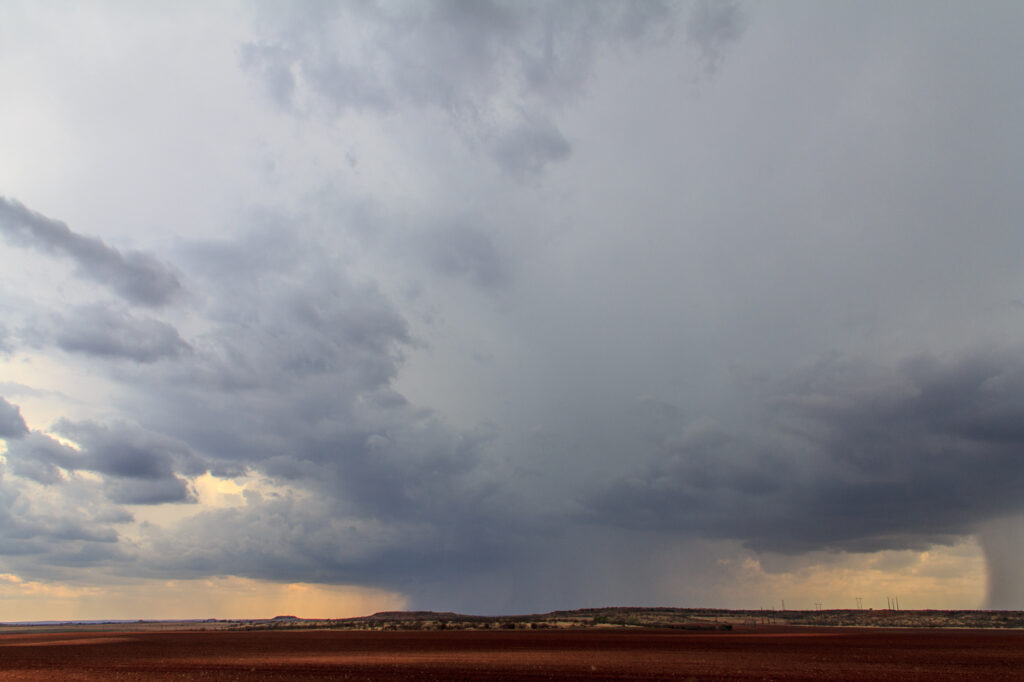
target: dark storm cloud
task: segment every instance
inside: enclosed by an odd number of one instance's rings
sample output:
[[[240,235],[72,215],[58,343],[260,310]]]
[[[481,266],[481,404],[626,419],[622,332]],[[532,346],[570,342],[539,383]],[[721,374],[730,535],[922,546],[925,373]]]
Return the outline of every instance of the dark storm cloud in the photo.
[[[467,142],[483,150],[499,167],[516,177],[538,174],[550,163],[568,159],[572,145],[548,114],[583,88],[598,50],[624,46],[639,47],[672,33],[678,7],[656,0],[626,3],[606,2],[517,3],[440,1],[408,5],[380,3],[340,6],[306,3],[272,8],[265,19],[274,29],[266,39],[242,47],[242,65],[261,75],[275,102],[300,109],[299,80],[334,112],[383,112],[406,106],[437,108],[449,114],[452,125]],[[713,54],[716,64],[726,43],[738,35],[730,26],[739,14],[735,7],[726,13],[700,6],[692,32],[706,55]],[[361,36],[345,32],[356,23],[369,27]]]
[[[651,466],[617,482],[586,500],[594,518],[605,522],[743,540],[750,548],[790,552],[817,549],[838,549],[854,551],[916,547],[971,532],[981,521],[1024,510],[1024,458],[1020,457],[1024,441],[1024,355],[1018,352],[982,352],[940,360],[925,356],[906,361],[893,372],[861,363],[825,361],[795,376],[764,397],[767,408],[755,429],[751,424],[689,424],[672,433],[662,433]]]
[[[0,514],[0,519],[7,515],[9,524],[0,535],[0,546],[7,555],[35,555],[37,559],[42,556],[58,564],[69,565],[81,565],[81,557],[67,560],[82,551],[83,546],[89,543],[101,543],[109,545],[117,542],[117,535],[112,529],[92,526],[89,521],[51,515],[30,517],[26,519],[15,519],[11,514]],[[110,553],[108,548],[95,557],[98,560],[109,559]]]
[[[0,553],[4,558],[5,567],[28,579],[55,577],[67,566],[108,565],[127,557],[117,543],[118,535],[112,524],[130,521],[130,516],[95,497],[92,482],[63,482],[61,497],[48,496],[38,500],[22,479],[11,479],[9,470],[0,462]]]
[[[19,407],[8,402],[4,398],[0,397],[0,438],[20,438],[28,433],[27,427],[21,415]]]
[[[103,304],[93,304],[72,309],[67,315],[57,316],[50,328],[45,330],[36,329],[33,335],[44,338],[50,335],[58,347],[66,351],[99,357],[130,360],[140,363],[150,363],[165,359],[174,359],[191,352],[191,348],[180,336],[176,329],[167,323],[152,318],[136,316],[127,311]]]
[[[0,232],[14,242],[71,258],[83,276],[110,287],[128,302],[146,306],[160,306],[168,303],[181,292],[182,287],[175,273],[166,265],[147,253],[136,251],[121,252],[105,244],[102,240],[77,234],[62,222],[50,219],[27,208],[17,201],[0,197]]]
[[[420,580],[436,579],[440,575],[473,572],[494,564],[504,553],[501,548],[510,541],[497,530],[486,538],[481,525],[472,525],[469,515],[450,525],[439,524],[435,518],[411,516],[398,522],[355,516],[328,496],[300,498],[289,495],[256,499],[250,496],[247,507],[204,511],[169,532],[159,528],[148,528],[144,536],[149,570],[158,575],[206,575],[222,573],[279,581],[307,581],[363,584],[394,588]]]
[[[324,437],[350,423],[357,404],[368,411],[376,404],[374,396],[385,390],[398,371],[402,347],[411,340],[405,321],[375,285],[350,282],[343,268],[313,235],[301,241],[289,237],[291,226],[269,233],[247,235],[236,243],[195,246],[185,256],[192,272],[208,293],[209,308],[204,311],[209,332],[195,342],[195,354],[171,367],[154,369],[153,380],[162,382],[164,392],[145,399],[171,403],[173,424],[163,425],[200,441],[204,449],[225,457],[240,457],[252,461],[292,451],[288,437],[310,438],[310,426]],[[153,415],[151,420],[161,422],[165,416]]]
[[[707,70],[712,73],[718,69],[730,44],[738,40],[743,34],[746,24],[741,4],[735,0],[697,0],[687,21],[687,35],[701,52],[701,56]]]
[[[0,402],[0,435],[10,433],[0,467],[0,569],[34,574],[87,564],[134,576],[238,575],[275,580],[339,582],[397,588],[418,604],[516,609],[633,601],[677,602],[688,565],[701,566],[692,599],[720,569],[717,552],[680,562],[693,545],[783,551],[925,548],[1021,510],[1024,366],[1012,352],[890,358],[1021,337],[1020,316],[1004,303],[1021,297],[1019,207],[1019,98],[1013,74],[1019,21],[952,7],[923,13],[912,5],[776,6],[754,26],[736,2],[437,2],[262,3],[240,63],[295,120],[262,110],[220,60],[231,51],[216,41],[184,51],[181,76],[138,81],[139,100],[198,102],[185,118],[138,120],[106,108],[73,117],[88,132],[108,118],[118,131],[96,148],[136,149],[156,129],[172,154],[137,154],[153,188],[180,194],[183,176],[213,189],[178,204],[135,191],[125,214],[161,213],[171,231],[218,229],[224,240],[186,245],[167,264],[110,247],[4,199],[0,227],[6,238],[73,259],[81,273],[115,290],[128,302],[80,307],[38,300],[34,272],[0,292],[10,334],[0,332],[0,353],[12,353],[11,334],[30,345],[16,378],[67,392],[27,392],[26,415],[65,410],[53,436],[29,430],[13,405]],[[130,539],[114,542],[127,505],[189,502],[208,489],[190,480],[208,471],[246,486],[232,508],[195,505],[182,523],[137,523]],[[174,299],[188,275],[190,303],[159,315],[128,304],[158,305]],[[834,360],[791,371],[828,350],[867,358],[859,363]],[[703,70],[715,87],[692,88],[684,76]],[[236,41],[246,22],[209,34]],[[637,395],[649,396],[632,413],[622,407]],[[686,547],[662,556],[650,548]]]
[[[191,245],[182,256],[185,269],[206,295],[205,333],[194,341],[193,352],[173,363],[138,365],[137,385],[161,387],[139,392],[129,411],[145,431],[130,438],[124,426],[58,422],[56,431],[80,444],[89,468],[108,478],[103,491],[115,502],[136,503],[181,495],[176,476],[195,474],[184,466],[190,452],[216,473],[252,471],[305,492],[294,499],[250,496],[245,508],[207,511],[173,532],[152,531],[153,570],[186,570],[191,574],[227,573],[283,580],[334,580],[399,581],[411,563],[435,573],[489,561],[499,554],[501,529],[514,525],[503,505],[507,497],[487,464],[495,436],[494,428],[454,429],[433,411],[412,404],[392,387],[406,347],[414,343],[405,320],[376,286],[350,280],[344,266],[313,232],[294,238],[301,225],[283,224],[227,242]],[[505,274],[487,237],[470,229],[455,229],[435,266],[484,288],[498,286]],[[180,442],[153,442],[159,433],[173,433]]]
[[[62,419],[52,426],[53,431],[75,442],[80,449],[73,448],[44,433],[33,431],[7,442],[7,463],[13,473],[45,485],[63,484],[68,480],[62,472],[91,471],[105,476],[101,488],[106,498],[118,504],[157,504],[167,502],[194,501],[194,493],[178,474],[193,476],[201,474],[210,468],[187,445],[174,439],[123,423],[104,425],[92,422],[78,422]]]
[[[324,272],[303,282],[288,283],[280,288],[264,289],[265,300],[256,295],[244,300],[236,298],[232,315],[242,316],[219,320],[218,337],[208,356],[202,358],[199,368],[212,372],[199,380],[212,380],[224,386],[234,383],[272,391],[287,391],[304,385],[315,386],[331,375],[338,379],[337,389],[348,388],[357,393],[383,386],[395,376],[400,358],[400,345],[408,340],[407,324],[373,286],[353,286],[337,273]],[[324,404],[317,412],[330,408]]]
[[[153,480],[137,480],[111,479],[106,482],[104,489],[106,496],[112,501],[119,504],[142,505],[155,505],[167,503],[196,502],[196,496],[194,491],[185,479],[173,476]]]
[[[8,465],[15,474],[45,484],[55,484],[65,481],[60,469],[71,471],[80,468],[84,461],[81,455],[75,450],[40,432],[34,431],[16,441],[8,441],[7,448]]]
[[[420,249],[426,252],[434,269],[438,272],[447,276],[464,279],[473,285],[487,289],[493,289],[506,285],[509,275],[502,255],[487,232],[469,225],[458,224],[430,231],[424,235]]]
[[[493,141],[489,146],[493,159],[505,170],[515,176],[520,177],[538,173],[549,163],[563,160],[569,157],[572,147],[558,128],[548,121],[531,120],[522,122]]]
[[[61,418],[53,427],[54,431],[78,443],[83,451],[82,463],[77,467],[116,477],[145,480],[172,480],[175,472],[197,475],[206,471],[206,464],[184,443],[171,437],[147,431],[139,427],[124,423],[102,424],[87,421],[75,422]]]
[[[461,433],[447,427],[431,411],[413,406],[390,386],[402,361],[401,349],[412,342],[404,319],[374,285],[353,282],[317,236],[295,240],[295,225],[283,225],[230,242],[193,246],[182,258],[206,295],[200,308],[205,331],[175,363],[140,363],[117,371],[130,371],[136,394],[122,412],[134,422],[103,423],[60,420],[52,429],[81,446],[78,452],[42,434],[31,434],[32,446],[13,447],[8,458],[13,472],[49,485],[65,482],[65,472],[91,471],[103,476],[97,488],[108,501],[121,504],[152,504],[190,500],[194,496],[183,478],[207,472],[234,477],[250,470],[299,487],[324,500],[327,516],[314,516],[323,505],[312,505],[298,517],[281,523],[308,526],[311,539],[334,532],[330,516],[337,513],[383,537],[365,540],[380,548],[381,555],[352,557],[346,548],[336,548],[332,566],[314,573],[338,575],[362,562],[364,573],[398,569],[382,556],[407,556],[392,541],[408,523],[417,526],[417,538],[446,530],[446,547],[459,540],[470,553],[477,519],[485,515],[491,483],[479,465],[492,437],[485,429]],[[205,535],[273,533],[283,512],[254,504],[223,519],[231,528],[207,530]],[[217,550],[214,570],[271,576],[279,566],[266,546],[250,547],[236,559]],[[73,333],[99,319],[99,341],[122,339],[140,327],[137,319],[110,318],[108,309],[88,309]],[[149,335],[170,342],[131,344],[145,348],[177,347],[176,335]],[[287,569],[297,580],[315,564],[291,561]],[[300,557],[309,555],[308,542],[279,547]],[[493,282],[496,272],[461,272],[454,274]],[[258,555],[268,560],[263,567],[237,568]],[[199,536],[175,540],[191,546]],[[115,345],[123,355],[140,354]],[[472,255],[460,247],[460,258]]]

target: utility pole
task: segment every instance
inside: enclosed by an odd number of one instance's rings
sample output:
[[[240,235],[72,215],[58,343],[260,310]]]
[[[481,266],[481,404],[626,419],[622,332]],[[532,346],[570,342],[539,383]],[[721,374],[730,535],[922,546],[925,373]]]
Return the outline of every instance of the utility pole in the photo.
[[[858,610],[863,610],[863,601],[862,597],[855,597],[855,598],[857,605]]]

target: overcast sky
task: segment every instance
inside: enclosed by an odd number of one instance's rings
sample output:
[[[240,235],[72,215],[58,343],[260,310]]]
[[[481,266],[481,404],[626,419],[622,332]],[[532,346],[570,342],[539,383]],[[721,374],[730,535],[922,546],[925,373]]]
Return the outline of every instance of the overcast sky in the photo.
[[[352,615],[393,607],[495,613],[616,604],[749,607],[882,606],[896,593],[905,607],[1024,607],[1024,325],[1024,90],[1021,3],[652,1],[71,3],[5,1],[0,9],[0,443],[0,619],[205,616]]]

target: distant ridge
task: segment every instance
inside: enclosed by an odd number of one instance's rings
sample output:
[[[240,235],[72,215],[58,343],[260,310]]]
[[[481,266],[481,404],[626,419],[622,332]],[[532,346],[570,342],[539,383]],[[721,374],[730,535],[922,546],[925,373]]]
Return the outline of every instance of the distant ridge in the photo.
[[[391,630],[609,628],[641,628],[703,630],[730,630],[735,627],[752,628],[775,626],[951,628],[989,629],[1024,628],[1024,611],[843,609],[819,610],[736,610],[705,608],[647,607],[610,606],[556,611],[538,614],[487,616],[431,611],[383,611],[367,616],[337,619],[300,619],[292,623],[251,621],[244,626],[258,629],[280,627],[346,629]]]
[[[416,611],[381,611],[373,614],[369,616],[357,617],[353,620],[368,619],[385,621],[402,620],[418,620],[416,619],[430,620],[445,619],[482,618],[478,616],[472,616],[450,612]]]
[[[540,614],[485,616],[433,611],[384,611],[365,616],[346,618],[303,618],[293,615],[279,615],[271,618],[251,619],[121,620],[23,621],[0,623],[0,632],[115,631],[315,629],[360,630],[484,630],[648,628],[671,630],[727,630],[785,626],[919,628],[1024,629],[1024,611],[843,609],[819,610],[737,610],[702,608],[651,607],[626,607],[618,606],[554,611]]]

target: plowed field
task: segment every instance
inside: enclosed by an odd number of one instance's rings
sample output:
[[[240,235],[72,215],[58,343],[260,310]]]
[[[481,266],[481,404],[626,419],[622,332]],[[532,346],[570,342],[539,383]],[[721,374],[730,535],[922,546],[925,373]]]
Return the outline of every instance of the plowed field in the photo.
[[[0,681],[17,680],[630,680],[986,680],[1024,680],[1024,631],[763,628],[754,630],[698,633],[674,631],[624,630],[406,632],[273,631],[255,632],[102,632],[33,633],[0,636]]]

